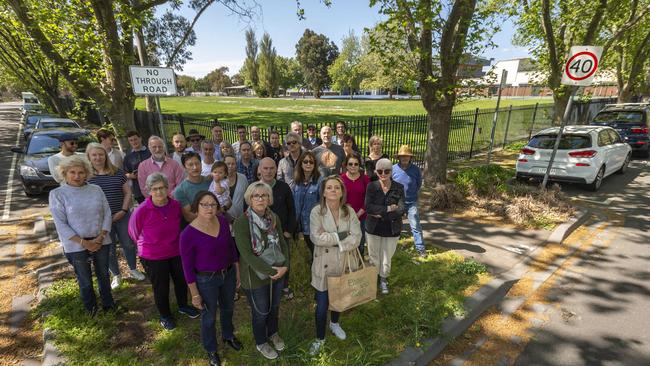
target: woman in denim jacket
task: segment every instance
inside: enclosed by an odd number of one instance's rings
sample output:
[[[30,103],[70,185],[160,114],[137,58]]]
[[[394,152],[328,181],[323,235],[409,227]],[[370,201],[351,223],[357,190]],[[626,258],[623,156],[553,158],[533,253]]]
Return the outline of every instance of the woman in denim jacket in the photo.
[[[310,251],[310,262],[313,257],[314,249],[314,245],[310,238],[310,214],[312,209],[318,202],[320,198],[319,188],[320,186],[320,175],[316,165],[316,160],[314,154],[310,151],[305,151],[299,158],[296,164],[294,171],[293,185],[292,189],[297,221],[299,224],[299,230],[303,235],[305,241]]]

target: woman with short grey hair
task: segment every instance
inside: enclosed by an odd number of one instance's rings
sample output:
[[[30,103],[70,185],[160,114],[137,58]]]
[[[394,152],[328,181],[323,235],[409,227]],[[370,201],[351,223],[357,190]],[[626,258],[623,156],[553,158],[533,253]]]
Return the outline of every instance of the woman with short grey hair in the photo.
[[[92,184],[87,184],[87,179],[92,176],[92,169],[88,161],[82,156],[75,155],[62,159],[58,167],[58,172],[66,183],[51,191],[49,195],[49,205],[55,225],[65,256],[74,269],[79,288],[82,301],[87,312],[92,317],[97,313],[97,304],[96,297],[93,287],[91,261],[95,269],[103,310],[108,311],[116,308],[111,291],[108,267],[109,263],[109,249],[111,241],[108,235],[112,224],[110,207],[100,187]]]
[[[146,180],[146,187],[150,195],[134,212],[130,219],[128,229],[130,237],[137,244],[140,260],[151,282],[154,294],[155,303],[160,315],[160,323],[164,329],[171,330],[175,328],[175,321],[170,308],[169,299],[169,284],[170,276],[174,283],[174,288],[179,312],[191,318],[198,318],[199,312],[193,307],[188,305],[187,286],[183,272],[181,260],[179,243],[182,215],[181,204],[168,196],[169,183],[164,174],[156,172],[148,176]]]

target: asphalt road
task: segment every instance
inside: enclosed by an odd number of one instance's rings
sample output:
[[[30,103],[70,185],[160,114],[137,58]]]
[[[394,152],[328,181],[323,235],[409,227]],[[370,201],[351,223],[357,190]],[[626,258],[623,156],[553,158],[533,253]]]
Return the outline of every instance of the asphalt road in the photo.
[[[11,147],[16,146],[16,141],[19,141],[19,146],[24,142],[21,138],[17,140],[20,127],[20,113],[19,109],[20,103],[0,103],[0,218],[4,220],[19,218],[27,215],[47,212],[47,192],[37,197],[27,197],[20,183],[18,166],[14,166],[14,171],[11,169],[17,160],[18,156],[10,151]]]
[[[572,196],[601,203],[588,202],[602,220],[609,220],[613,225],[609,226],[602,235],[605,240],[586,251],[566,272],[553,289],[551,295],[558,303],[548,311],[549,321],[534,332],[534,337],[514,364],[522,366],[533,365],[650,365],[650,231],[650,166],[646,160],[634,160],[625,175],[608,177],[598,193],[585,192],[576,186],[565,185],[562,189]]]

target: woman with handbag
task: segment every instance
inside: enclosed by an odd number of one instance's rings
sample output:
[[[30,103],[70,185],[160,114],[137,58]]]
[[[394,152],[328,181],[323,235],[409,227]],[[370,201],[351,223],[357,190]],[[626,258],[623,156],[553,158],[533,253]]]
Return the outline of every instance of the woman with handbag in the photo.
[[[394,181],[391,176],[392,164],[390,160],[382,158],[377,161],[375,170],[378,180],[370,183],[367,188],[365,202],[367,216],[365,224],[368,249],[371,264],[377,267],[379,271],[379,283],[382,294],[388,294],[388,277],[390,273],[392,257],[395,253],[402,226],[402,219],[405,212],[405,196],[403,186],[399,183]]]
[[[278,334],[279,310],[280,299],[284,285],[283,278],[287,272],[289,260],[288,255],[288,249],[279,218],[271,211],[270,207],[273,202],[273,195],[271,187],[265,183],[257,181],[249,185],[244,195],[244,200],[249,207],[242,216],[236,219],[234,223],[235,239],[240,255],[240,269],[241,285],[248,299],[251,308],[252,318],[252,327],[257,349],[266,359],[276,359],[278,355],[277,351],[282,351],[286,346]],[[272,347],[269,342],[273,343]]]
[[[338,176],[329,176],[322,181],[320,203],[312,209],[310,216],[310,237],[314,244],[314,256],[312,266],[312,279],[311,284],[315,289],[316,311],[315,315],[316,327],[316,339],[309,350],[313,356],[322,348],[325,340],[325,328],[329,303],[327,280],[327,276],[339,276],[343,273],[346,262],[350,260],[348,256],[356,254],[361,238],[360,224],[353,208],[346,204],[346,193],[344,184]],[[340,313],[331,310],[329,327],[336,337],[342,340],[346,340],[346,334],[338,322]]]
[[[305,151],[299,158],[295,166],[292,190],[298,225],[299,225],[299,231],[303,234],[304,240],[310,251],[312,259],[314,252],[314,245],[310,238],[310,215],[313,207],[318,203],[320,195],[319,189],[320,177],[319,172],[316,166],[316,160],[314,154],[310,151]]]

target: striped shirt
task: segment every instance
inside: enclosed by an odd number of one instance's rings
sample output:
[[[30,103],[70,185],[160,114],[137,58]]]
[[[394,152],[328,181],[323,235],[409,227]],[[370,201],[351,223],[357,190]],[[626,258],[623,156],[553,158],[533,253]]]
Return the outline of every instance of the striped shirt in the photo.
[[[89,178],[88,183],[94,184],[100,187],[105,195],[109,205],[112,216],[122,209],[124,197],[123,186],[127,179],[122,169],[119,169],[114,175],[94,175],[90,180]]]

